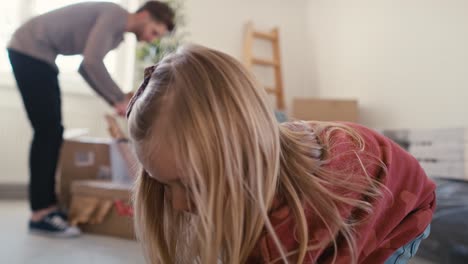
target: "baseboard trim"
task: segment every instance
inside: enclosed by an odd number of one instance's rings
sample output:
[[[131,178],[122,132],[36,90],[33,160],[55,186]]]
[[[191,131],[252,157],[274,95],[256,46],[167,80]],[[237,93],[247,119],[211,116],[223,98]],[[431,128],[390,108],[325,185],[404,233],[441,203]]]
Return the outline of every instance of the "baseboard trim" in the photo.
[[[0,199],[11,200],[20,200],[27,199],[28,195],[28,185],[26,184],[16,184],[4,183],[0,183]]]

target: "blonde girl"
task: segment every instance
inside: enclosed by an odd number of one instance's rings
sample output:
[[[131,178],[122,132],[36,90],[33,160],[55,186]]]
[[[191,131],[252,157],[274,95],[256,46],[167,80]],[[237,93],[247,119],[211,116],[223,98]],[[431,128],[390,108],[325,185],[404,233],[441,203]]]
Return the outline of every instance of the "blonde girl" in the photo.
[[[413,255],[420,241],[427,236],[435,204],[434,185],[427,177],[415,159],[387,138],[365,127],[349,123],[299,122],[277,124],[264,91],[239,62],[224,53],[203,47],[191,45],[182,48],[147,70],[145,81],[133,98],[128,110],[130,135],[143,168],[135,186],[135,225],[148,263],[224,263],[228,264],[251,263],[393,263],[403,263]]]

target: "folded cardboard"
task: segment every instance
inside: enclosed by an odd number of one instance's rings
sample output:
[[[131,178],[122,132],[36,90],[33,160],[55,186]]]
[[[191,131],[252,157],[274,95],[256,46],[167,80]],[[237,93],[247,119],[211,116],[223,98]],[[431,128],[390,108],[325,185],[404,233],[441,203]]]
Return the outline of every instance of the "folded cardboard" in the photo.
[[[131,185],[122,183],[105,181],[95,181],[90,180],[86,181],[74,181],[71,188],[72,200],[70,208],[69,218],[72,225],[77,225],[81,228],[83,232],[88,233],[111,236],[129,239],[135,239],[135,234],[133,224],[133,210],[131,204]]]
[[[302,120],[331,121],[338,121],[359,122],[359,117],[358,102],[355,100],[322,99],[316,98],[295,98],[293,101],[292,118]]]

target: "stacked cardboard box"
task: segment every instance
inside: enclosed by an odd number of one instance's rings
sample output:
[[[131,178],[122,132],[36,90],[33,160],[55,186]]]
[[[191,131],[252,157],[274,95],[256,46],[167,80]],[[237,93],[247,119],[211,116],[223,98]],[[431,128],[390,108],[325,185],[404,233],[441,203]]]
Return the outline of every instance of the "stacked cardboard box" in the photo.
[[[383,133],[397,142],[410,152],[413,156],[417,158],[423,168],[430,177],[446,178],[462,180],[468,180],[468,129],[460,128],[452,129],[401,130],[384,130]]]
[[[83,231],[89,233],[107,235],[130,239],[134,238],[134,233],[130,212],[131,210],[130,201],[132,182],[128,169],[116,146],[116,142],[109,139],[82,138],[66,139],[62,147],[60,161],[57,173],[57,190],[60,206],[69,213],[71,223],[80,226]]]

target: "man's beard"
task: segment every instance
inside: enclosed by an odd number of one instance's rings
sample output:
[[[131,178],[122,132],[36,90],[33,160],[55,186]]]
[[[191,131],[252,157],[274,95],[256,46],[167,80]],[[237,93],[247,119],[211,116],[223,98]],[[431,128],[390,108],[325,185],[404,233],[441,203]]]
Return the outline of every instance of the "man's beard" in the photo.
[[[142,40],[144,29],[143,25],[141,25],[137,31],[135,33],[137,40],[138,41],[142,41]]]
[[[141,32],[137,32],[136,35],[137,41],[140,41],[138,42],[142,41],[142,33]]]

